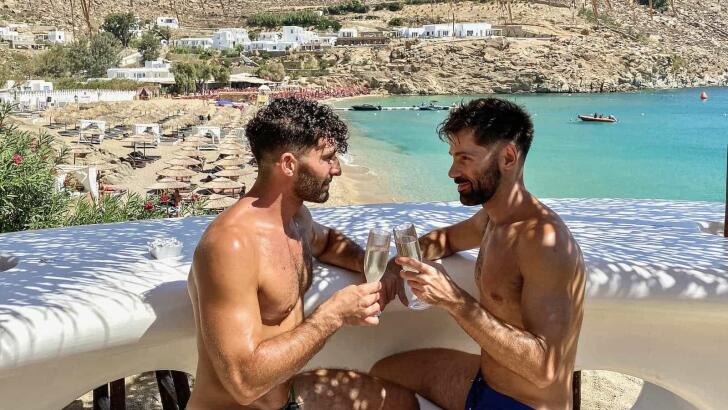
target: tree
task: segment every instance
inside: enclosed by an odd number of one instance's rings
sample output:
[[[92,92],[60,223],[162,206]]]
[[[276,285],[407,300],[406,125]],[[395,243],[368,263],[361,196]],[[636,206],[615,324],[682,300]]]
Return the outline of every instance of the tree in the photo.
[[[285,76],[285,69],[282,63],[273,61],[267,61],[261,65],[256,72],[257,76],[273,81],[277,82],[282,81]]]
[[[134,31],[138,29],[138,21],[132,12],[126,13],[116,13],[107,15],[101,27],[104,31],[110,33],[120,41],[123,47],[128,47],[130,41],[133,35]]]
[[[207,62],[198,62],[194,63],[179,63],[174,66],[172,70],[175,77],[175,88],[178,93],[186,94],[192,92],[202,92],[206,90],[206,83],[210,80],[225,84],[229,82],[230,74],[229,69],[218,64],[211,64]]]
[[[169,27],[160,27],[155,25],[154,31],[159,38],[168,42],[170,41],[173,35],[173,30]]]
[[[72,73],[84,75],[87,77],[101,77],[105,75],[107,69],[118,65],[120,59],[118,55],[121,50],[121,44],[111,33],[101,33],[90,40],[86,38],[80,38],[70,46],[67,52],[69,64]]]
[[[138,46],[138,50],[142,57],[143,61],[150,61],[155,60],[159,57],[160,53],[160,40],[154,32],[146,31],[140,40]]]
[[[66,77],[71,70],[71,68],[69,61],[67,48],[61,45],[54,45],[51,47],[33,57],[31,66],[33,69],[33,74],[36,76],[57,78]]]

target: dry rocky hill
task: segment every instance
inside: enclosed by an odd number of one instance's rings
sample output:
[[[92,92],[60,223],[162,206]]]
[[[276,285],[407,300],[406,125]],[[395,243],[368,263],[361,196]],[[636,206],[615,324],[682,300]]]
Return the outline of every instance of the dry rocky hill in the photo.
[[[308,78],[309,82],[330,85],[365,84],[391,92],[420,94],[510,92],[591,92],[717,85],[728,84],[728,5],[725,0],[674,0],[675,10],[651,13],[646,6],[635,6],[634,0],[599,0],[599,23],[585,0],[513,0],[512,24],[521,28],[529,37],[467,40],[415,40],[395,39],[384,47],[335,48],[323,57],[335,63],[325,76]],[[260,11],[322,6],[346,2],[330,0],[299,0],[294,2],[235,0],[161,0],[92,0],[91,13],[97,25],[108,12],[134,10],[138,16],[152,19],[160,15],[179,15],[183,26],[191,32],[230,25],[244,26],[244,16]],[[447,3],[408,5],[399,11],[371,11],[365,16],[353,14],[335,17],[344,25],[374,30],[386,29],[391,19],[398,18],[404,24],[414,26],[429,22],[466,21],[487,21],[501,25],[507,22],[508,12],[496,1],[454,1],[452,5]],[[73,22],[80,31],[84,26],[78,0],[4,0],[0,18],[69,28]]]

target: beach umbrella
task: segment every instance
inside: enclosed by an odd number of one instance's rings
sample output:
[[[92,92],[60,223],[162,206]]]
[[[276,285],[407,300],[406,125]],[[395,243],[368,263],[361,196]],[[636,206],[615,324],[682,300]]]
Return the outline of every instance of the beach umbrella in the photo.
[[[208,197],[207,202],[203,206],[204,209],[225,209],[232,206],[238,202],[239,198],[233,198],[225,195],[213,194]]]
[[[178,144],[179,147],[194,147],[196,150],[201,144],[201,142],[195,141],[185,141]]]
[[[144,157],[146,157],[146,148],[148,144],[156,144],[156,137],[146,134],[135,134],[127,140],[134,144],[134,150],[136,150],[136,144],[142,144]]]
[[[221,177],[238,177],[251,174],[253,173],[253,171],[244,169],[242,168],[228,168],[214,173],[216,174],[214,175]]]
[[[84,145],[78,144],[76,144],[71,146],[71,148],[67,151],[73,154],[73,161],[75,165],[76,159],[76,155],[81,154],[87,154],[93,152],[93,150],[89,147]]]
[[[238,149],[222,149],[218,152],[223,155],[233,155],[242,156],[246,154],[247,152],[243,149]]]
[[[174,166],[157,171],[157,174],[165,177],[178,178],[188,178],[198,174],[198,172],[194,171],[182,166]]]
[[[190,184],[186,182],[178,181],[174,179],[170,178],[166,178],[156,182],[156,183],[146,188],[147,191],[156,190],[179,189],[186,189],[190,187]]]
[[[190,157],[197,157],[202,158],[204,157],[204,153],[198,150],[193,150],[195,149],[189,150],[184,148],[175,153],[175,154],[179,156]]]
[[[214,162],[214,165],[218,166],[227,167],[238,166],[247,164],[248,161],[247,158],[235,157],[228,157],[230,158],[225,158]]]
[[[164,162],[168,163],[166,164],[181,166],[196,166],[201,165],[201,161],[188,157],[176,157]]]
[[[246,150],[245,146],[239,143],[231,142],[222,142],[219,147],[220,149],[239,150]]]
[[[224,177],[219,177],[211,181],[203,183],[200,186],[204,188],[213,189],[240,189],[244,186],[241,182],[233,181]]]

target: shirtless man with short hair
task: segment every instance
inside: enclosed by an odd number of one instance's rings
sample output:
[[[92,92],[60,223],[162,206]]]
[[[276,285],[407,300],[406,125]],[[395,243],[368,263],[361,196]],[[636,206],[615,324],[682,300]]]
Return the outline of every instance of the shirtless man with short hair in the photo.
[[[187,409],[339,409],[368,408],[400,410],[417,408],[415,396],[401,387],[351,371],[324,370],[295,375],[323,346],[327,339],[344,325],[370,326],[378,324],[378,313],[393,296],[387,294],[397,282],[396,276],[388,276],[380,283],[352,285],[338,291],[304,319],[303,296],[312,283],[312,258],[362,273],[364,251],[340,232],[314,222],[303,201],[323,203],[328,199],[329,183],[342,172],[336,154],[345,152],[347,147],[347,128],[330,108],[313,102],[288,98],[273,101],[248,123],[246,130],[260,173],[250,192],[214,220],[206,230],[196,249],[188,282],[197,331],[198,363],[195,386]]]
[[[475,100],[454,110],[439,128],[440,137],[448,142],[453,162],[448,174],[458,186],[461,202],[468,206],[482,205],[482,209],[468,220],[429,233],[419,238],[424,260],[435,260],[462,251],[479,247],[474,276],[480,294],[473,297],[455,284],[440,264],[397,258],[399,264],[413,268],[420,273],[400,272],[421,300],[446,310],[481,348],[480,356],[444,349],[428,349],[401,353],[379,361],[372,369],[372,375],[395,382],[425,397],[447,410],[522,409],[571,409],[572,376],[583,312],[585,269],[580,248],[559,216],[528,192],[523,181],[524,162],[532,141],[533,127],[529,116],[518,106],[506,101],[492,98]]]

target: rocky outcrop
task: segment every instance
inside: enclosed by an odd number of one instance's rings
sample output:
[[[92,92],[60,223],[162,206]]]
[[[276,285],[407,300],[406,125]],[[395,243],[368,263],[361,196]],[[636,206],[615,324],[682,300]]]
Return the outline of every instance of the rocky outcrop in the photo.
[[[728,85],[728,27],[724,27],[726,13],[689,4],[679,8],[677,17],[669,13],[657,13],[651,18],[645,7],[632,8],[613,0],[614,10],[604,13],[605,17],[599,27],[582,20],[582,24],[563,24],[563,34],[551,38],[537,39],[486,39],[463,41],[394,40],[386,49],[335,50],[339,61],[348,61],[333,68],[331,77],[375,85],[392,94],[443,94],[537,92],[542,93],[607,92],[670,88]]]

